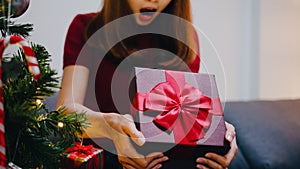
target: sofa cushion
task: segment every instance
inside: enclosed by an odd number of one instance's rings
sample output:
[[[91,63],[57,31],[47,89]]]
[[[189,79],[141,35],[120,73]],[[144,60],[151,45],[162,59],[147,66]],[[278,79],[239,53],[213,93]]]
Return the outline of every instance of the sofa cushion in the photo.
[[[235,159],[235,160],[230,167],[231,169],[244,168],[242,163],[246,161],[251,168],[256,169],[280,169],[284,168],[293,169],[298,169],[300,165],[300,99],[297,100],[260,101],[236,102],[227,102],[225,105],[225,120],[234,125],[236,129],[237,137],[237,141],[239,149],[239,154]]]
[[[238,151],[238,152],[234,159],[232,163],[230,164],[229,169],[251,169],[249,165],[244,156],[242,151]]]

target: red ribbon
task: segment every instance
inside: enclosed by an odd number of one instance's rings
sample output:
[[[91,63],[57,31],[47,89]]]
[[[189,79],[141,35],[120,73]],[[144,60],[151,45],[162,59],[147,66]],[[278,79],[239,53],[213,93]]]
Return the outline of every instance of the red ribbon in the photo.
[[[93,150],[93,145],[89,145],[85,146],[78,142],[75,142],[77,143],[73,146],[69,148],[65,151],[65,153],[69,153],[66,157],[74,161],[74,166],[72,167],[80,167],[84,162],[88,162],[91,158],[93,158],[93,162],[87,164],[89,165],[88,168],[98,168],[99,164],[99,160],[98,153]],[[92,165],[94,166],[89,166]]]
[[[154,118],[153,122],[160,127],[164,129],[169,131],[173,131],[175,140],[176,143],[185,144],[196,144],[197,140],[204,137],[205,133],[204,129],[208,129],[211,123],[211,119],[212,115],[210,112],[213,108],[212,103],[212,99],[203,95],[201,91],[185,82],[184,73],[180,72],[172,71],[166,71],[166,82],[160,83],[153,88],[150,92],[146,93],[137,93],[135,98],[133,102],[133,105],[137,110],[142,111],[152,110],[162,112]]]

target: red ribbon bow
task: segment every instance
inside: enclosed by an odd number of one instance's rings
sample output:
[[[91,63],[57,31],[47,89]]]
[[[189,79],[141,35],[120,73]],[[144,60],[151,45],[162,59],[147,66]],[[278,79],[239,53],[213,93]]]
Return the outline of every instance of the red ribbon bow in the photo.
[[[80,142],[76,142],[74,146],[68,148],[65,152],[68,153],[76,151],[83,153],[90,154],[92,153],[93,145],[81,145],[81,144]]]
[[[70,153],[66,156],[69,158],[73,160],[74,162],[74,167],[81,167],[79,166],[83,164],[81,163],[87,162],[90,158],[94,158],[92,163],[89,164],[94,166],[93,167],[97,168],[99,165],[99,161],[98,157],[93,150],[93,145],[86,145],[88,146],[81,145],[81,143],[80,142],[76,142],[75,145],[69,148],[64,152],[66,153]]]
[[[150,92],[146,93],[137,93],[135,98],[133,104],[136,109],[141,111],[152,110],[162,112],[154,118],[153,122],[160,127],[166,130],[171,131],[173,130],[175,141],[176,143],[185,144],[196,144],[196,141],[205,136],[205,132],[203,128],[207,129],[210,125],[211,121],[211,115],[209,112],[212,108],[212,102],[211,98],[204,96],[200,90],[192,86],[185,82],[185,78],[183,72],[166,71],[166,82],[160,83],[153,88]]]

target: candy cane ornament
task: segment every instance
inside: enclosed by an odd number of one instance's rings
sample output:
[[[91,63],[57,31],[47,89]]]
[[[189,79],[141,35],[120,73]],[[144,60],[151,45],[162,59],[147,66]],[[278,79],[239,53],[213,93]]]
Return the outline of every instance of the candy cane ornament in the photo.
[[[6,169],[5,140],[4,119],[4,100],[3,96],[2,75],[2,65],[3,53],[6,47],[12,44],[16,44],[20,46],[23,50],[26,58],[29,71],[33,76],[34,80],[38,80],[40,77],[40,72],[37,60],[33,51],[28,42],[23,38],[19,36],[15,35],[12,35],[1,39],[0,44],[0,169]]]

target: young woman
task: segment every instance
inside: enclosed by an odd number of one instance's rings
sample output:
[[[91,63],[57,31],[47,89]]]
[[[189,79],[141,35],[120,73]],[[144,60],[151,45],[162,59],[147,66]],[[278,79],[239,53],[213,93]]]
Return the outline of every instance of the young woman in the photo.
[[[198,72],[200,63],[197,38],[194,30],[184,23],[182,28],[180,18],[191,23],[191,12],[189,0],[105,0],[102,10],[97,13],[81,14],[75,17],[69,28],[65,43],[64,56],[64,69],[61,88],[57,105],[66,107],[68,111],[86,112],[92,127],[87,129],[84,135],[85,138],[107,138],[113,142],[118,156],[105,152],[105,169],[111,169],[124,168],[129,169],[160,168],[168,158],[161,152],[154,152],[145,156],[136,151],[134,144],[141,146],[145,143],[144,135],[137,130],[131,116],[123,113],[128,110],[129,99],[125,95],[128,90],[123,84],[128,84],[124,79],[128,81],[133,66],[182,70]],[[231,143],[231,149],[224,157],[213,153],[208,153],[203,157],[197,159],[197,168],[227,168],[237,152],[234,127],[226,122],[227,132],[226,137]],[[134,35],[130,34],[132,30],[139,32]],[[168,33],[155,33],[161,30]],[[164,20],[163,14],[168,15]],[[170,34],[172,38],[163,34]],[[117,93],[116,97],[111,93]],[[131,36],[126,36],[127,32]],[[116,83],[113,82],[118,79]]]

